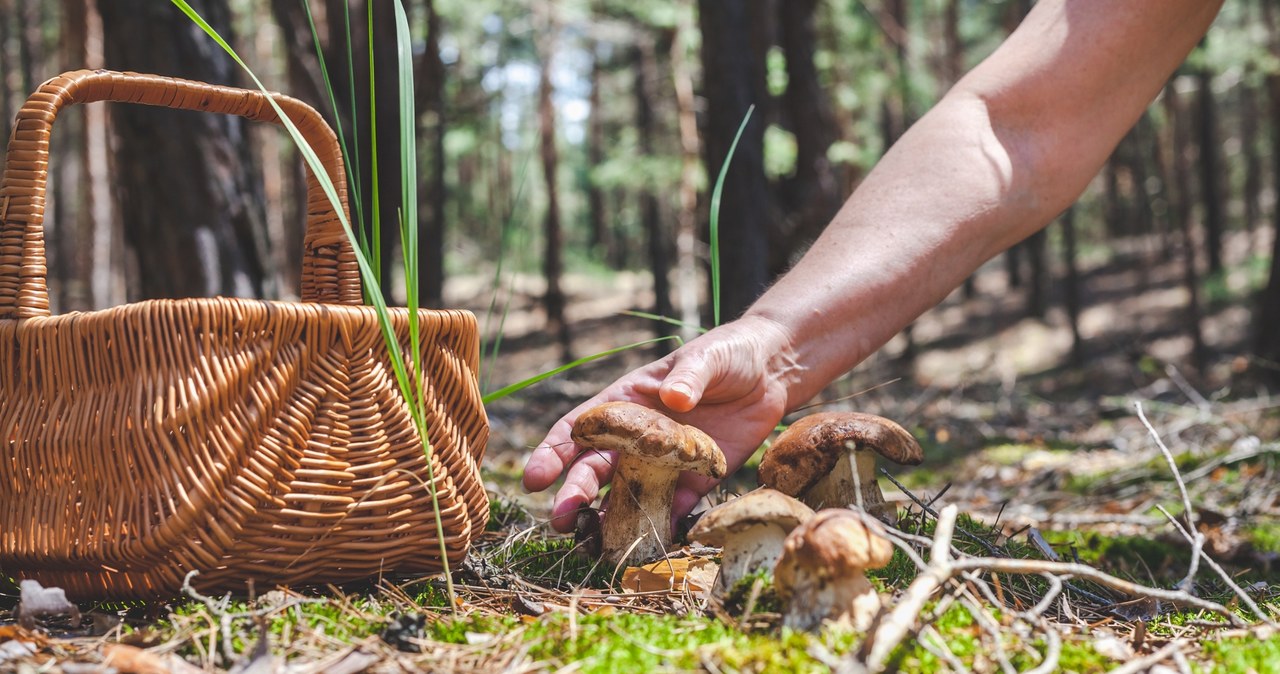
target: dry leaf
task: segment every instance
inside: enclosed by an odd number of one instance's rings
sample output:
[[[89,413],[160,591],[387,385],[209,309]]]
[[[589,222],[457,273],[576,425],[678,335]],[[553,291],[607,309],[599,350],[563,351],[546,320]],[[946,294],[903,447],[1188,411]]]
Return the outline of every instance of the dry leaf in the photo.
[[[635,592],[671,591],[680,592],[705,593],[711,588],[719,570],[718,564],[704,557],[685,557],[661,560],[642,567],[630,567],[625,570],[621,583],[624,591]]]
[[[77,623],[81,620],[81,615],[78,607],[69,601],[63,589],[54,587],[44,588],[38,581],[27,579],[20,582],[20,603],[14,611],[14,615],[22,626],[28,629],[34,629],[37,619],[67,616]]]
[[[199,669],[174,656],[164,656],[126,644],[109,643],[104,646],[104,664],[124,674],[185,674],[199,672]]]

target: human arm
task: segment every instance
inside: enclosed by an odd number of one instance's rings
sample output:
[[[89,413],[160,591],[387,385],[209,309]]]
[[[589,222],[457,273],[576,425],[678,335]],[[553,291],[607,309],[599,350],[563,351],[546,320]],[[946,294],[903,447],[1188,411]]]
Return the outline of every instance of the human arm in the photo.
[[[698,426],[722,444],[732,469],[741,465],[787,411],[801,405],[877,349],[922,312],[935,305],[985,261],[1045,225],[1075,199],[1210,24],[1221,0],[1041,0],[999,50],[967,75],[884,156],[800,262],[737,320],[694,340],[666,358],[623,377],[557,423],[529,459],[524,481],[529,489],[545,489],[568,467],[553,512],[557,528],[565,529],[573,506],[592,500],[611,472],[606,456],[579,455],[567,433],[581,408],[608,400],[632,400],[673,412],[678,420]],[[677,496],[676,511],[687,511],[711,483],[689,479]]]

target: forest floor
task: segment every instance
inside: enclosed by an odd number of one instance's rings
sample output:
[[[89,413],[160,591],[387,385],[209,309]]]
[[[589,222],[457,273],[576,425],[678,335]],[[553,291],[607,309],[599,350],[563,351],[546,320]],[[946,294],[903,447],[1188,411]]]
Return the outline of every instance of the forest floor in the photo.
[[[465,567],[454,571],[457,599],[450,603],[440,579],[386,579],[372,586],[144,606],[98,606],[80,624],[51,624],[47,633],[26,632],[0,612],[0,671],[172,671],[196,668],[255,672],[856,671],[877,647],[902,671],[1280,671],[1280,403],[1280,396],[1259,383],[1271,365],[1248,358],[1249,289],[1258,287],[1266,268],[1249,250],[1270,250],[1267,241],[1232,240],[1229,273],[1202,284],[1207,308],[1203,328],[1211,359],[1202,373],[1190,368],[1180,267],[1158,261],[1150,241],[1137,241],[1114,255],[1085,259],[1084,364],[1069,368],[1070,335],[1053,285],[1045,319],[1026,318],[1023,290],[1005,288],[1003,269],[993,266],[978,273],[975,297],[954,296],[916,322],[914,363],[904,363],[901,337],[822,395],[824,401],[874,389],[837,405],[888,416],[912,430],[925,446],[925,465],[893,472],[902,489],[881,481],[901,509],[901,542],[933,565],[947,560],[927,554],[945,505],[959,509],[954,555],[981,570],[950,577],[922,610],[928,627],[900,643],[875,628],[868,637],[836,624],[815,635],[785,630],[767,577],[720,601],[703,592],[715,573],[715,551],[686,546],[667,564],[642,572],[605,568],[576,553],[571,539],[554,535],[545,524],[547,496],[523,493],[517,481],[527,451],[556,418],[620,374],[656,355],[651,351],[622,352],[538,384],[488,407],[493,431],[485,471],[495,514]],[[653,324],[618,312],[650,309],[644,276],[600,273],[568,276],[576,357],[650,338]],[[486,364],[486,391],[549,370],[563,361],[537,310],[538,281],[517,278],[499,356]],[[928,575],[901,552],[874,580],[891,605]],[[490,276],[454,281],[451,302],[485,314]],[[744,470],[710,500],[754,488],[754,471]],[[1178,527],[1189,504],[1195,516],[1194,546]]]

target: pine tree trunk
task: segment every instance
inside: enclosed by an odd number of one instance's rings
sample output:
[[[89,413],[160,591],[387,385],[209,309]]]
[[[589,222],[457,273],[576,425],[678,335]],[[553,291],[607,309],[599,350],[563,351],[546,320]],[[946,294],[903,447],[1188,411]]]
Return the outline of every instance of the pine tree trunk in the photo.
[[[419,187],[420,217],[422,223],[420,253],[420,301],[423,307],[444,307],[446,207],[447,202],[445,140],[447,125],[445,98],[445,69],[440,53],[440,17],[436,9],[434,0],[425,0],[425,10],[427,14],[427,39],[423,64],[419,69],[423,75],[416,94],[420,99],[417,118],[419,138],[429,138],[431,160],[427,177]]]
[[[681,153],[681,171],[679,187],[679,207],[677,219],[677,261],[679,282],[677,288],[680,318],[685,327],[681,331],[682,338],[687,341],[696,337],[700,325],[697,262],[697,220],[699,165],[699,141],[692,75],[686,60],[684,35],[691,31],[691,27],[680,25],[672,33],[670,53],[672,76],[676,97],[678,124]]]
[[[223,295],[260,297],[264,291],[264,219],[260,179],[244,119],[127,105],[113,107],[112,116],[117,139],[113,174],[126,240],[138,257],[137,297],[185,297]],[[103,20],[107,62],[116,69],[163,73],[218,84],[236,84],[234,63],[198,27],[169,4],[140,0],[105,0],[97,4]],[[234,42],[227,0],[198,0],[191,3],[220,33]]]
[[[1195,254],[1196,250],[1191,224],[1191,169],[1188,149],[1189,143],[1185,111],[1175,87],[1172,82],[1165,89],[1164,102],[1168,119],[1172,129],[1172,167],[1174,179],[1172,214],[1180,236],[1184,285],[1188,294],[1186,310],[1187,329],[1192,339],[1192,364],[1199,371],[1203,371],[1207,358],[1201,325],[1201,312],[1198,286],[1199,282]]]
[[[588,85],[590,89],[589,98],[590,111],[587,121],[586,147],[588,175],[586,189],[588,212],[589,246],[598,255],[607,249],[608,229],[606,221],[603,191],[597,183],[595,172],[604,164],[605,158],[604,148],[605,144],[604,123],[601,99],[601,89],[603,77],[603,67],[598,43],[592,42],[588,49],[592,57]]]
[[[654,302],[653,313],[659,316],[672,317],[673,311],[670,296],[670,257],[667,234],[663,225],[658,198],[650,184],[641,185],[639,196],[641,223],[646,236],[649,266],[653,280]],[[653,159],[655,125],[653,107],[654,90],[659,79],[654,43],[651,35],[643,34],[638,36],[633,55],[633,62],[635,102],[635,117],[639,155],[645,159]],[[656,336],[663,337],[672,333],[672,325],[662,321],[653,321]]]
[[[1073,367],[1079,368],[1084,366],[1084,347],[1079,325],[1082,308],[1082,294],[1081,281],[1077,261],[1077,244],[1075,220],[1075,207],[1071,206],[1061,217],[1061,222],[1063,237],[1063,260],[1065,272],[1064,303],[1072,336],[1070,360]]]
[[[721,223],[731,223],[732,234],[721,233],[719,244],[720,255],[721,321],[726,321],[740,315],[764,290],[769,281],[769,234],[775,211],[763,161],[763,140],[768,116],[765,59],[767,44],[760,32],[774,14],[767,12],[771,3],[760,0],[699,0],[699,19],[702,37],[703,87],[707,102],[704,126],[704,151],[708,177],[714,181],[727,157],[733,138],[752,104],[756,107],[729,166],[723,189],[719,218]]]
[[[1212,87],[1212,74],[1206,68],[1197,74],[1198,92],[1197,138],[1199,149],[1199,160],[1198,164],[1202,198],[1204,241],[1209,273],[1213,275],[1223,270],[1222,241],[1225,224],[1224,203],[1221,182],[1222,161],[1221,163],[1217,126],[1217,105]]]
[[[1280,386],[1280,205],[1273,208],[1273,243],[1269,281],[1262,293],[1253,318],[1255,352],[1262,361],[1262,369],[1273,384]],[[1271,125],[1271,144],[1273,189],[1280,193],[1280,123],[1276,122],[1280,109],[1280,74],[1273,73],[1267,79],[1267,88]],[[1280,57],[1280,22],[1271,3],[1262,2],[1263,15],[1269,31],[1271,52],[1276,57]]]
[[[544,221],[545,248],[543,266],[546,288],[543,301],[547,316],[549,330],[555,335],[560,346],[562,359],[566,362],[572,360],[571,339],[565,316],[566,299],[560,284],[563,271],[562,252],[562,231],[557,180],[558,163],[556,115],[552,99],[554,92],[551,78],[558,25],[555,4],[549,0],[540,10],[546,14],[541,17],[537,42],[540,64],[539,73],[538,110],[540,137],[540,155],[547,199]]]
[[[1241,143],[1244,163],[1243,198],[1245,228],[1248,233],[1251,246],[1257,226],[1261,219],[1262,167],[1258,150],[1259,122],[1259,104],[1256,86],[1251,82],[1252,78],[1247,76],[1241,83],[1240,92]]]

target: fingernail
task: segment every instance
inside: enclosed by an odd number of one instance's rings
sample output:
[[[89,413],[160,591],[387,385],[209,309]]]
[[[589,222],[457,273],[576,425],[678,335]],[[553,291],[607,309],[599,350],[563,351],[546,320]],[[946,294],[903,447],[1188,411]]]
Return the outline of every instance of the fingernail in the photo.
[[[687,398],[692,398],[693,394],[692,388],[688,384],[681,382],[676,382],[670,387],[672,391],[681,395]]]

